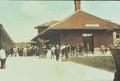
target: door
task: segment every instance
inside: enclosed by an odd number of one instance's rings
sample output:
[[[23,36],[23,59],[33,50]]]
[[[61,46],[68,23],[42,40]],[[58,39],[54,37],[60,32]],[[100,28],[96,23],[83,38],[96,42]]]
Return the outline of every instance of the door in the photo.
[[[94,53],[94,47],[93,38],[93,34],[91,33],[83,33],[82,35],[82,39],[84,47],[84,48],[86,51]]]

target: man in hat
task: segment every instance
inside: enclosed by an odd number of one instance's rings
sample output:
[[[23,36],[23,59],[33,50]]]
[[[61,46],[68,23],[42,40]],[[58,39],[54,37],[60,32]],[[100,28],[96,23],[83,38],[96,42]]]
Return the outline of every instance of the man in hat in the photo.
[[[60,46],[58,44],[57,46],[56,44],[55,49],[56,60],[59,61],[60,50]]]

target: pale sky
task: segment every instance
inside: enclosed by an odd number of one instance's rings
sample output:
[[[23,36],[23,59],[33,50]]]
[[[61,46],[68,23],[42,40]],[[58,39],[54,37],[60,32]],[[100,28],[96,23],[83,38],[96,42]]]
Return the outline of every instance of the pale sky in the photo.
[[[60,20],[65,18],[66,17],[70,15],[74,12],[74,2],[72,1],[0,1],[0,22],[4,27],[12,39],[13,41],[18,42],[22,42],[29,41],[37,35],[37,31],[34,27],[48,21],[56,20]],[[83,10],[89,13],[102,18],[110,20],[119,24],[120,24],[120,1],[82,1],[81,5],[82,9]]]

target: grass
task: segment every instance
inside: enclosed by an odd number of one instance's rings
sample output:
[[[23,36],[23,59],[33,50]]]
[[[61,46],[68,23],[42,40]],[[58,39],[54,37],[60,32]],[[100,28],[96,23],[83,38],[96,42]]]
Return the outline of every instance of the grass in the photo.
[[[85,57],[69,57],[70,62],[71,61],[85,65],[94,67],[99,69],[106,70],[111,72],[115,72],[115,68],[114,63],[112,56],[97,56],[91,57],[87,56]]]

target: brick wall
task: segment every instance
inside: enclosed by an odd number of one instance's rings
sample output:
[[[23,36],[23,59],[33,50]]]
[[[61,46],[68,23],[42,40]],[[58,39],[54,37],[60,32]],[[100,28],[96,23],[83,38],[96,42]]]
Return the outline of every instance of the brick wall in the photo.
[[[79,43],[77,44],[82,43],[82,35],[81,37],[82,34],[78,31],[74,32],[63,32],[62,35],[62,42],[63,44],[70,43],[70,44],[75,43]]]
[[[100,47],[102,45],[107,45],[105,46],[113,44],[113,32],[109,32],[103,31],[99,32],[101,31],[95,31],[93,34],[94,47],[97,48],[95,47]],[[82,43],[82,32],[80,31],[75,31],[71,32],[72,31],[68,32],[63,32],[62,35],[62,44],[71,43],[69,44],[76,43]]]
[[[105,46],[113,44],[113,33],[111,32],[95,32],[94,35],[94,47],[100,47],[102,45],[107,45]]]

